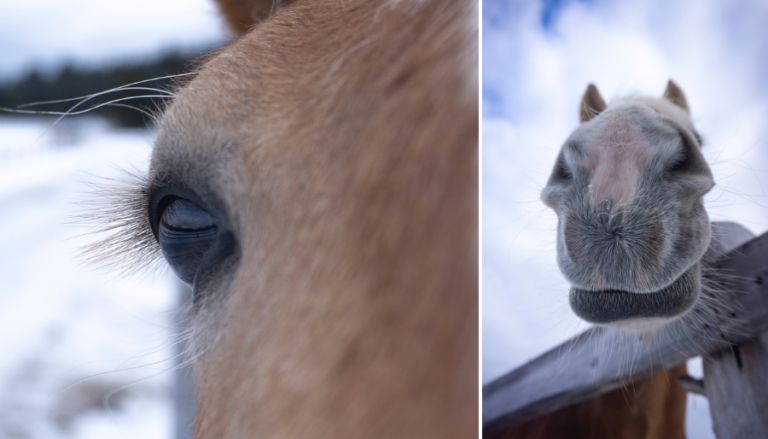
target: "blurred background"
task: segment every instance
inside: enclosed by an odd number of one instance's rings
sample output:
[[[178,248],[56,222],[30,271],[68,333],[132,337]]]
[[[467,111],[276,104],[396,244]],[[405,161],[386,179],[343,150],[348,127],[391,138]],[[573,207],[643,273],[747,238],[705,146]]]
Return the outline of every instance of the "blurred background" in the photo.
[[[170,438],[176,435],[174,407],[174,368],[177,362],[175,313],[181,290],[173,275],[163,270],[130,277],[88,266],[77,255],[80,247],[97,239],[74,218],[83,212],[78,202],[92,199],[87,184],[121,176],[121,169],[146,171],[155,131],[150,119],[142,112],[120,106],[107,106],[83,115],[67,117],[57,122],[54,116],[0,114],[0,364],[0,438]],[[136,0],[129,2],[106,2],[94,0],[0,0],[0,107],[11,107],[34,102],[70,98],[108,90],[141,80],[190,71],[197,57],[224,44],[230,38],[212,0]],[[114,99],[154,92],[116,92],[80,105],[79,110]],[[156,107],[157,99],[134,99],[121,102],[149,111]],[[77,102],[26,108],[64,112]],[[169,87],[169,80],[147,83],[148,87]]]
[[[539,193],[549,176],[561,144],[578,125],[578,105],[589,82],[595,83],[606,101],[632,92],[661,97],[668,79],[675,79],[687,96],[695,126],[704,139],[704,154],[713,169],[717,186],[704,198],[711,220],[739,222],[758,236],[768,229],[768,84],[765,77],[768,66],[768,5],[765,1],[667,0],[633,1],[587,0],[483,0],[483,157],[482,161],[483,293],[483,383],[489,382],[582,331],[588,326],[573,315],[566,299],[569,288],[555,264],[556,215],[539,201]],[[714,438],[706,397],[688,394],[687,434],[690,439]],[[691,374],[701,378],[701,358],[688,361]]]

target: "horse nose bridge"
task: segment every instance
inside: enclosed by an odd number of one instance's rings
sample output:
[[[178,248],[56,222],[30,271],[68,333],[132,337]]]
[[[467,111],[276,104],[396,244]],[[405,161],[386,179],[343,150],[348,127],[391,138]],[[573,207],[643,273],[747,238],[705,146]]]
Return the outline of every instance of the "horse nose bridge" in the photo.
[[[629,114],[623,111],[617,111],[609,115],[610,119],[591,134],[586,147],[587,154],[584,163],[586,169],[590,176],[589,189],[590,202],[595,205],[605,199],[611,199],[621,203],[626,203],[630,201],[635,193],[640,180],[647,169],[656,151],[635,119]]]

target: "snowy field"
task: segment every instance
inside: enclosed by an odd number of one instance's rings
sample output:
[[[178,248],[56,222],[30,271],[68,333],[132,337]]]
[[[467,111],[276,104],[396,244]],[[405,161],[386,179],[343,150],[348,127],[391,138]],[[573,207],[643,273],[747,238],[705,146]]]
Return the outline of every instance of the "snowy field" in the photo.
[[[593,1],[512,2],[493,0],[484,2],[483,23],[483,239],[483,382],[487,383],[587,328],[570,310],[567,297],[569,287],[556,266],[555,249],[556,215],[539,201],[539,193],[546,182],[561,144],[578,125],[578,104],[589,82],[594,82],[607,101],[628,93],[663,94],[668,78],[673,78],[687,95],[694,123],[704,139],[704,154],[712,167],[718,185],[704,198],[711,220],[739,222],[757,235],[768,231],[768,87],[764,77],[768,61],[768,40],[764,23],[768,22],[768,3],[755,1],[733,2],[690,0],[629,2]],[[714,438],[706,398],[690,395],[686,430],[690,439]],[[689,361],[690,374],[701,376],[701,359]]]
[[[120,280],[116,274],[85,267],[76,256],[79,247],[94,240],[94,236],[82,236],[88,230],[70,223],[81,210],[75,203],[87,196],[85,182],[99,180],[93,176],[119,177],[118,167],[146,169],[154,133],[146,130],[116,130],[100,120],[74,118],[49,130],[51,119],[0,119],[0,278],[3,282],[0,300],[0,438],[170,438],[173,432],[173,414],[171,405],[173,350],[171,343],[176,284],[170,274],[158,273]]]

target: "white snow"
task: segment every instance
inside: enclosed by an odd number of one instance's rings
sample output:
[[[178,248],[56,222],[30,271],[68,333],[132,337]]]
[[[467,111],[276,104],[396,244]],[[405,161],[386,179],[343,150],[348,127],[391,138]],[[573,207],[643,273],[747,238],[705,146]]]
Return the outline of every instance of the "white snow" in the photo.
[[[174,277],[159,273],[121,280],[116,273],[92,270],[75,257],[79,247],[94,240],[83,228],[70,224],[81,209],[73,202],[84,197],[85,181],[96,181],[95,176],[119,176],[118,166],[146,168],[154,134],[146,130],[117,130],[97,118],[69,119],[49,130],[52,119],[13,119],[0,119],[0,279],[4,279],[0,299],[0,437],[63,438],[168,438],[172,433],[172,373],[164,371],[172,367],[171,326],[176,297]]]
[[[484,1],[483,36],[483,205],[482,209],[483,275],[483,383],[488,382],[584,330],[588,326],[573,315],[567,301],[568,286],[555,264],[555,214],[539,202],[539,193],[549,175],[562,142],[578,124],[578,105],[588,83],[594,82],[606,100],[631,92],[661,96],[669,78],[673,78],[687,95],[695,125],[705,140],[704,152],[713,169],[717,185],[704,199],[711,219],[737,221],[758,235],[768,230],[768,98],[768,88],[761,74],[768,65],[766,27],[758,24],[768,21],[766,2],[748,1],[735,4],[710,0],[656,0],[644,2],[566,1],[550,29],[542,28],[540,18],[542,2]],[[689,439],[713,438],[706,398],[690,396],[687,427]],[[692,373],[701,375],[701,359],[690,361]]]

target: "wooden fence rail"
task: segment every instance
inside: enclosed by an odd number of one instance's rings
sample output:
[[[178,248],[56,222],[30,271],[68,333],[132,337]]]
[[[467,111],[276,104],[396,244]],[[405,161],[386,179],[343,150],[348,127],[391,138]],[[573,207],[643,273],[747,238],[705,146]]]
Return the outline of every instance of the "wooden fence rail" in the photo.
[[[643,336],[609,328],[594,327],[483,387],[483,431],[489,432],[532,419],[612,390],[700,355],[705,355],[705,392],[710,401],[715,432],[720,439],[737,438],[768,437],[768,338],[760,335],[768,331],[768,233],[754,239],[747,230],[735,223],[713,223],[713,243],[705,256],[704,282],[717,300],[702,300],[701,305],[683,318],[651,334],[648,341]]]

